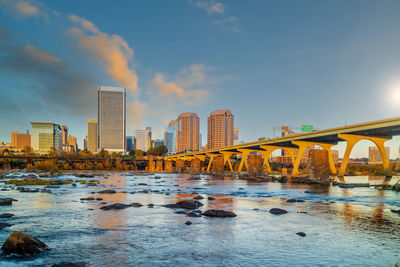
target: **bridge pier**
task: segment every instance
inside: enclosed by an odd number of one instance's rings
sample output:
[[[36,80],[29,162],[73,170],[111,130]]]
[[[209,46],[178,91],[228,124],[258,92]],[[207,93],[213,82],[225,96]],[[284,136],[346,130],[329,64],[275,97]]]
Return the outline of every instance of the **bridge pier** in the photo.
[[[248,155],[248,166],[247,173],[251,176],[260,176],[262,173],[262,169],[263,165],[262,160],[262,156],[260,155],[250,154],[252,155]]]
[[[163,162],[162,160],[157,160],[156,163],[156,172],[162,172],[164,171]]]
[[[3,169],[6,170],[11,170],[11,164],[9,160],[10,159],[5,159],[3,162]]]
[[[214,160],[212,167],[212,169],[211,173],[214,175],[220,176],[224,176],[225,174],[225,161],[223,156],[219,155],[215,157]]]
[[[308,167],[310,174],[310,178],[313,180],[318,181],[324,184],[329,184],[330,182],[330,175],[331,171],[330,169],[329,154],[332,154],[327,150],[312,149],[309,153],[308,166]]]
[[[147,171],[150,172],[155,172],[155,164],[154,157],[150,156],[148,156],[148,162]]]
[[[239,166],[238,173],[239,175],[241,171],[242,173],[243,166],[245,165],[247,171],[248,167],[247,157],[250,153],[254,151],[255,150],[247,149],[238,149],[238,150],[241,154],[242,158]]]
[[[167,160],[165,161],[164,172],[168,173],[172,173],[173,171],[173,161],[171,160]]]
[[[197,158],[190,160],[190,172],[194,174],[199,174],[201,171],[201,160]]]
[[[207,172],[210,172],[212,165],[213,167],[213,162],[215,158],[219,156],[219,154],[206,154],[210,159],[209,158],[209,163],[207,168]]]
[[[176,162],[176,171],[179,173],[183,173],[185,169],[185,161],[181,159],[178,159]]]
[[[374,137],[373,137],[349,134],[338,134],[339,138],[346,141],[346,148],[345,152],[339,171],[338,176],[343,177],[345,173],[350,155],[352,150],[356,143],[362,140],[369,140],[373,142],[378,147],[381,157],[384,169],[385,175],[389,177],[392,176],[392,172],[390,168],[389,159],[389,155],[387,155],[385,150],[384,143],[391,139]]]
[[[228,164],[229,169],[232,173],[234,171],[233,168],[232,164],[230,160],[231,156],[236,153],[232,152],[224,152],[224,151],[220,153],[223,155],[224,159],[224,166],[225,166],[227,162]]]

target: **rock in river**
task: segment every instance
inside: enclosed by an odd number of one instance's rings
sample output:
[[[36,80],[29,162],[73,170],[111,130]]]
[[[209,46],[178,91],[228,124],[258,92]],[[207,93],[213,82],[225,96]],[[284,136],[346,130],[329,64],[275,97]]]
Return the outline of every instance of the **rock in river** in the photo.
[[[103,191],[99,191],[96,193],[105,194],[114,194],[117,192],[114,190],[101,190]]]
[[[219,217],[223,218],[228,217],[236,217],[237,215],[233,212],[222,210],[208,210],[204,212],[203,211],[202,215],[210,217]]]
[[[202,216],[194,212],[189,212],[187,215],[187,217],[200,217]]]
[[[104,206],[100,207],[100,209],[105,210],[121,209],[125,209],[133,206],[132,205],[132,204],[115,203],[107,206]]]
[[[305,237],[306,235],[306,233],[302,232],[297,232],[296,234],[300,236]]]
[[[178,207],[186,209],[196,209],[201,206],[203,206],[203,204],[202,203],[198,201],[188,200],[184,200],[176,203],[177,206],[178,204]]]
[[[273,208],[269,210],[270,213],[275,214],[284,214],[288,213],[287,211],[279,208]]]
[[[12,253],[22,255],[34,255],[41,252],[45,250],[51,250],[46,244],[34,237],[28,234],[16,231],[11,234],[4,243],[1,248],[7,255]]]
[[[292,203],[297,202],[304,202],[306,201],[302,199],[298,199],[294,198],[292,199],[288,199],[286,202]]]
[[[191,225],[193,223],[190,221],[186,221],[185,224],[187,225]]]
[[[203,197],[199,195],[199,196],[194,197],[193,199],[198,200],[204,199],[204,197]]]
[[[2,213],[4,214],[0,214],[0,218],[9,218],[14,216],[14,214],[8,213]]]
[[[12,205],[12,202],[13,200],[9,198],[1,198],[0,201],[0,206]]]

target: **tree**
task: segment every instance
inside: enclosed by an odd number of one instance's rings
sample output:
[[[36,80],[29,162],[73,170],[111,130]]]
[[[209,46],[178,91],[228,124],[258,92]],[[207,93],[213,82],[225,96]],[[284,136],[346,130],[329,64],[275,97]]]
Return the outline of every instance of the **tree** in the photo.
[[[136,151],[134,150],[130,150],[129,153],[130,156],[135,156],[136,155]]]
[[[150,149],[147,153],[148,155],[152,155],[157,156],[165,155],[168,151],[167,147],[163,145],[160,145],[160,146]]]
[[[24,151],[24,155],[28,157],[31,156],[33,156],[34,155],[33,150],[31,146],[26,146],[23,151]]]
[[[135,150],[136,159],[142,159],[143,155],[143,151],[139,150]]]
[[[102,148],[98,155],[101,157],[99,158],[109,158],[109,154],[108,151],[107,151],[103,148]]]

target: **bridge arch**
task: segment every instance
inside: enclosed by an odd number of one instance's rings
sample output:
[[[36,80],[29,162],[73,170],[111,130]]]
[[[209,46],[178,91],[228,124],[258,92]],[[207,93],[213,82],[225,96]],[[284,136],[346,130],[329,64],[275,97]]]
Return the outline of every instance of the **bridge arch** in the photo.
[[[393,176],[390,168],[389,159],[389,155],[387,155],[384,145],[385,142],[391,139],[383,138],[366,136],[349,134],[338,134],[338,137],[346,142],[346,148],[345,152],[339,171],[338,176],[343,177],[345,173],[350,156],[351,152],[356,144],[362,140],[368,140],[373,142],[377,147],[381,156],[384,172],[386,176]]]

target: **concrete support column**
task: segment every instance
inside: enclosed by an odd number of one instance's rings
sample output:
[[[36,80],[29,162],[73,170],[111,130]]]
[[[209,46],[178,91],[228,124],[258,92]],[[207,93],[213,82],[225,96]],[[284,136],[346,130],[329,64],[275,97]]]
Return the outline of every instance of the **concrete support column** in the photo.
[[[262,169],[263,165],[262,160],[262,156],[257,154],[256,155],[250,154],[252,155],[248,155],[248,166],[247,173],[251,176],[260,176],[262,173]]]
[[[176,162],[176,171],[179,173],[183,173],[185,169],[185,161],[181,159],[178,159]]]
[[[238,173],[239,173],[239,175],[242,170],[244,165],[246,166],[246,170],[248,168],[247,155],[248,157],[249,153],[253,152],[255,150],[247,149],[238,149],[239,153],[240,151],[241,153],[242,158],[239,166]]]
[[[11,169],[11,165],[9,159],[4,159],[3,164],[3,169],[6,170],[10,170]]]
[[[386,153],[384,146],[384,143],[390,139],[374,137],[365,136],[349,134],[338,134],[339,138],[344,140],[347,142],[345,154],[342,160],[338,175],[339,177],[343,177],[345,173],[350,155],[353,148],[355,144],[362,140],[369,140],[375,143],[377,146],[379,150],[383,164],[385,175],[389,177],[393,175],[392,174],[390,167],[389,161],[389,157]]]
[[[162,172],[164,171],[163,162],[162,160],[157,160],[156,163],[156,171],[158,172]]]
[[[164,172],[171,173],[173,172],[173,161],[171,160],[167,160],[165,161]]]
[[[208,156],[210,158],[209,163],[207,168],[207,172],[210,172],[213,162],[215,157],[219,156],[219,154],[206,154],[206,156]]]
[[[330,172],[331,174],[330,166],[328,158],[329,158],[330,151],[328,150],[313,149],[309,151],[308,168],[310,172],[310,178],[313,180],[318,181],[324,184],[329,184],[330,182]]]
[[[224,166],[225,166],[227,162],[229,167],[229,168],[231,172],[233,172],[233,168],[232,164],[230,160],[231,156],[235,153],[233,152],[226,152],[224,151],[220,153],[223,155],[224,159]]]
[[[225,164],[224,157],[220,155],[218,155],[218,156],[214,158],[214,162],[212,166],[212,174],[214,175],[223,176],[225,173]]]
[[[190,166],[190,172],[194,174],[199,174],[201,171],[201,163],[200,159],[196,158],[192,160],[191,159]]]

